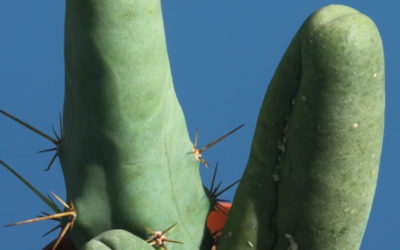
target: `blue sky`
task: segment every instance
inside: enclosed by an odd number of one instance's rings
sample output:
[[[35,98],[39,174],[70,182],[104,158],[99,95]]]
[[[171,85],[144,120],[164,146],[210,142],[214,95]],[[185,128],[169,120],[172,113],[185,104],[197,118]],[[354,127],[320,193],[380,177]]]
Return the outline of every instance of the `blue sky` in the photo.
[[[189,132],[193,139],[195,128],[199,128],[199,144],[204,145],[240,124],[245,123],[245,127],[204,154],[207,160],[213,165],[218,160],[220,165],[218,178],[226,184],[240,178],[247,161],[259,109],[270,79],[285,50],[302,22],[314,11],[328,4],[343,4],[348,5],[370,16],[378,26],[384,42],[386,70],[386,113],[385,136],[377,192],[361,250],[395,249],[400,231],[400,202],[398,197],[400,169],[396,161],[400,138],[398,110],[400,100],[395,94],[400,93],[399,84],[400,77],[396,72],[400,65],[398,4],[394,1],[316,1],[255,1],[223,0],[219,1],[165,0],[163,6],[169,54],[177,95],[185,113]],[[63,42],[64,2],[51,0],[30,1],[26,0],[2,1],[0,9],[0,108],[6,110],[50,134],[52,124],[58,129],[58,114],[62,111],[64,86]],[[58,161],[48,173],[43,171],[51,157],[50,153],[39,154],[35,152],[52,146],[49,142],[6,118],[0,116],[0,158],[12,166],[45,193],[54,192],[65,198],[64,183]],[[42,211],[50,211],[32,192],[4,169],[0,169],[0,194],[1,200],[0,225],[36,216]],[[40,236],[55,225],[52,221],[9,228],[0,227],[0,240],[3,249],[39,249],[56,237],[56,232],[44,238]],[[208,186],[213,170],[200,168],[203,179]],[[232,199],[235,190],[231,190],[223,198]]]

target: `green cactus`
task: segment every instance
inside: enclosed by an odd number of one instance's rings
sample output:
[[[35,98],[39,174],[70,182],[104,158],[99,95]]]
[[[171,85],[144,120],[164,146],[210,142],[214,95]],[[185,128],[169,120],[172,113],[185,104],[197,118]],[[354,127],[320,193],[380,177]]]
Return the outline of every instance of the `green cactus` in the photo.
[[[205,229],[205,222],[210,206],[198,172],[198,163],[191,153],[192,148],[182,111],[177,101],[173,87],[166,47],[160,2],[152,0],[121,1],[115,2],[106,0],[96,1],[95,5],[91,1],[69,0],[66,6],[65,48],[66,76],[64,111],[64,134],[59,154],[66,182],[68,198],[74,202],[78,211],[84,211],[78,217],[75,230],[71,233],[79,247],[89,239],[107,230],[114,228],[124,229],[142,238],[146,238],[148,234],[145,227],[161,230],[177,222],[176,228],[169,233],[171,238],[184,242],[186,250],[200,247]]]
[[[209,192],[205,190],[198,172],[200,158],[196,159],[197,139],[194,144],[190,141],[182,111],[174,91],[166,47],[160,0],[93,1],[67,0],[65,27],[65,61],[66,69],[63,129],[55,149],[60,160],[66,184],[68,202],[75,204],[77,217],[72,230],[68,232],[77,247],[83,249],[153,249],[148,243],[157,246],[148,230],[160,231],[171,241],[183,242],[183,244],[166,243],[169,249],[211,249],[212,239],[206,225],[206,217],[215,204],[210,201]],[[371,19],[348,7],[335,5],[323,8],[315,13],[304,23],[286,52],[271,82],[261,109],[247,168],[239,186],[227,224],[219,241],[218,249],[296,249],[358,249],[362,239],[375,191],[383,134],[384,96],[384,74],[383,51],[379,34]]]
[[[261,109],[248,164],[235,198],[233,206],[220,245],[220,249],[245,249],[249,242],[259,249],[286,249],[293,237],[300,249],[358,249],[363,235],[373,199],[377,178],[383,134],[384,106],[384,68],[383,51],[380,36],[374,24],[369,18],[350,8],[342,6],[328,6],[316,12],[302,26],[284,56],[270,84]]]

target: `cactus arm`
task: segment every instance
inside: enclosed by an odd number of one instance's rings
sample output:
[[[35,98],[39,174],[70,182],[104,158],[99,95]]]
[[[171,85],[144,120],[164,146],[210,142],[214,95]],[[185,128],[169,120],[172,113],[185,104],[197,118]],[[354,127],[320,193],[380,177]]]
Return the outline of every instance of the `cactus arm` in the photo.
[[[147,242],[140,238],[124,230],[109,230],[97,236],[93,239],[87,242],[82,248],[82,250],[102,250],[117,249],[134,250],[138,249],[145,250],[153,250],[154,248],[147,243]]]
[[[163,229],[174,223],[178,224],[170,234],[171,238],[183,242],[182,249],[197,249],[201,245],[207,216],[209,209],[209,201],[204,191],[198,171],[198,164],[193,155],[187,153],[192,151],[192,144],[188,135],[182,111],[174,92],[166,48],[160,0],[129,0],[119,1],[97,0],[68,0],[66,5],[65,52],[66,76],[64,110],[64,136],[60,151],[60,157],[67,187],[67,193],[70,200],[74,200],[78,214],[76,225],[72,233],[72,238],[79,246],[104,231],[114,228],[124,229],[142,238],[147,236],[146,228]]]
[[[312,15],[302,26],[284,56],[271,82],[260,112],[248,165],[237,192],[224,232],[221,237],[219,249],[247,249],[251,244],[258,249],[285,249],[296,244],[301,249],[358,249],[363,235],[374,195],[383,137],[384,103],[384,64],[382,44],[379,34],[373,22],[366,16],[348,7],[333,5],[321,9]]]

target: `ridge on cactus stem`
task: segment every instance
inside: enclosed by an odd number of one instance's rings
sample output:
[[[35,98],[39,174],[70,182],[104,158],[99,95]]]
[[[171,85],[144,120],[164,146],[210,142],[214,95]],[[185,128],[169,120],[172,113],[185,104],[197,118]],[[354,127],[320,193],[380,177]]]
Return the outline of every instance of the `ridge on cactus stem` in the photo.
[[[194,141],[192,154],[194,155],[197,160],[198,161],[202,163],[207,169],[209,165],[207,161],[202,157],[202,153],[208,149],[221,141],[238,130],[244,126],[244,124],[241,124],[241,125],[235,128],[224,135],[215,140],[210,143],[199,149],[197,143],[198,145],[198,129],[196,129],[195,135],[195,139]]]
[[[57,229],[62,227],[61,231],[52,247],[52,250],[55,250],[61,241],[65,236],[68,230],[72,230],[73,227],[76,220],[77,215],[75,207],[72,201],[69,205],[59,197],[59,196],[52,192],[50,193],[65,207],[66,211],[61,211],[55,204],[51,197],[47,197],[39,191],[31,184],[7,164],[4,161],[0,160],[0,165],[4,166],[8,170],[19,179],[30,189],[56,213],[52,214],[42,213],[45,215],[34,218],[4,225],[6,227],[19,225],[32,223],[47,220],[54,220],[59,221],[60,224],[55,227],[42,236],[45,236]],[[63,218],[67,218],[66,222],[60,219]]]
[[[59,136],[52,125],[52,128],[55,138],[52,137],[48,135],[40,130],[25,122],[5,111],[1,109],[0,108],[0,113],[4,114],[4,115],[13,120],[37,134],[43,137],[53,143],[56,146],[51,148],[43,150],[40,150],[39,153],[54,151],[55,151],[55,153],[51,159],[45,170],[46,171],[48,171],[51,167],[55,160],[59,154],[59,147],[62,141],[63,131],[61,114],[59,114],[60,135]]]

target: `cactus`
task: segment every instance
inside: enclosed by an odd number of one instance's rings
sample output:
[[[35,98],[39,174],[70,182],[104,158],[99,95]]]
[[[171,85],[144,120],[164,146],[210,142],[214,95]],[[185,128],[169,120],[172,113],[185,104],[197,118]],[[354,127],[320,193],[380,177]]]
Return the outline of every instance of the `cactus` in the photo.
[[[62,131],[54,149],[61,163],[67,190],[67,201],[74,204],[76,211],[74,226],[68,233],[77,247],[83,249],[152,249],[151,245],[165,249],[210,249],[215,242],[206,225],[207,216],[215,208],[223,211],[228,207],[215,197],[216,189],[205,190],[198,172],[199,164],[209,165],[200,153],[214,144],[197,149],[197,132],[194,144],[190,141],[182,111],[174,91],[165,41],[160,0],[95,1],[67,0],[65,28],[65,92]],[[312,15],[302,26],[286,52],[270,84],[261,109],[248,164],[238,189],[224,230],[218,241],[218,249],[359,249],[372,203],[377,177],[383,134],[384,90],[384,75],[383,52],[379,34],[371,19],[348,7],[333,5],[321,9]]]
[[[248,164],[235,198],[232,209],[221,240],[220,249],[246,249],[248,242],[260,249],[286,249],[294,239],[300,249],[358,249],[363,235],[374,195],[382,144],[384,109],[384,67],[382,46],[379,34],[374,24],[369,18],[350,8],[341,6],[329,6],[316,12],[302,26],[286,52],[271,82],[261,109]]]

